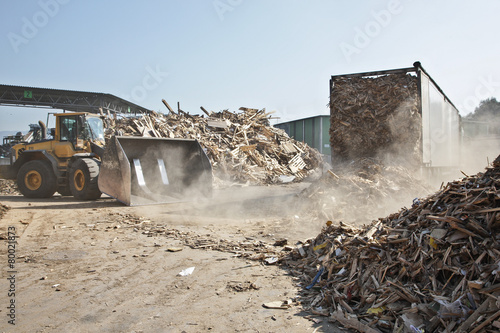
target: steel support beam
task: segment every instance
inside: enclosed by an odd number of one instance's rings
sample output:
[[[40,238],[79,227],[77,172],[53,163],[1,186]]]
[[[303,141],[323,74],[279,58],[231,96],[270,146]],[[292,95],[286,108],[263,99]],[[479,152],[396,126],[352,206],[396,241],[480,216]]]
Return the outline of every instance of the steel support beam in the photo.
[[[104,93],[89,92],[66,90],[52,89],[22,86],[0,85],[0,105],[24,107],[33,107],[59,109],[78,112],[87,112],[98,113],[100,109],[114,113],[149,113],[151,111],[143,107],[113,95]]]

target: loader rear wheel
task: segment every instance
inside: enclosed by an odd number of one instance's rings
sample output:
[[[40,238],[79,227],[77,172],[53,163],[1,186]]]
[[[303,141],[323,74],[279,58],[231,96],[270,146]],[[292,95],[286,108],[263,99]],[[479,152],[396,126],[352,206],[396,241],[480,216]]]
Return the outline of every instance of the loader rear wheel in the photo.
[[[32,160],[21,166],[17,176],[17,182],[19,190],[25,197],[32,198],[50,198],[56,191],[57,185],[56,177],[49,163],[41,160]]]
[[[69,183],[72,195],[79,200],[94,200],[99,198],[102,194],[98,187],[99,163],[97,160],[89,158],[80,158],[73,163],[70,169],[69,176]]]

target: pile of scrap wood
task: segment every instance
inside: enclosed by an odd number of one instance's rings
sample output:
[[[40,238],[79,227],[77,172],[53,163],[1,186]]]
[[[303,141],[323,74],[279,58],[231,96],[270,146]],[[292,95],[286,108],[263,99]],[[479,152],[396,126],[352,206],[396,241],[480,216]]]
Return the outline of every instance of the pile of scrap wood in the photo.
[[[17,186],[16,182],[14,180],[10,180],[0,179],[0,195],[19,195],[20,193]]]
[[[408,74],[390,74],[377,77],[338,77],[332,78],[333,87],[331,91],[330,102],[331,117],[330,140],[334,162],[362,157],[370,157],[377,156],[380,152],[398,154],[404,152],[414,158],[416,163],[420,163],[421,116],[418,111],[418,90],[416,77]]]
[[[500,157],[483,173],[449,183],[435,194],[418,201],[409,209],[403,209],[369,226],[360,229],[343,224],[335,225],[330,222],[316,238],[308,241],[293,251],[288,261],[292,273],[299,276],[305,288],[303,301],[313,313],[329,316],[331,320],[361,332],[498,332],[500,328],[500,224],[500,197],[498,191],[500,187]]]
[[[195,139],[199,141],[212,163],[215,177],[220,181],[225,180],[255,185],[280,183],[292,180],[300,181],[306,177],[321,164],[321,156],[318,151],[301,142],[291,139],[283,130],[272,127],[269,123],[269,114],[264,109],[260,110],[247,108],[240,108],[240,112],[231,112],[227,110],[219,112],[210,112],[202,108],[208,117],[196,115],[191,115],[181,110],[175,112],[171,109],[168,115],[154,112],[137,118],[129,118],[115,119],[108,117],[106,121],[108,135],[113,134],[154,137]]]
[[[327,172],[318,180],[314,182],[307,188],[301,192],[302,202],[313,216],[322,220],[329,220],[342,221],[349,224],[360,225],[377,218],[389,214],[410,202],[416,197],[421,197],[432,193],[431,189],[420,179],[415,176],[416,172],[401,165],[386,165],[380,159],[372,158],[361,158],[339,168],[335,168]]]

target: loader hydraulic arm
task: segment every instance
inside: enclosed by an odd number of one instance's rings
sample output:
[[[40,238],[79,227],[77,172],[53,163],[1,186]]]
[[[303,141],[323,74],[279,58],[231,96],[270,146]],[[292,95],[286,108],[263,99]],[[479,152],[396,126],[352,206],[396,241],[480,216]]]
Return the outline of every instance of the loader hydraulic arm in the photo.
[[[100,159],[102,159],[104,155],[104,148],[100,146],[93,142],[90,143],[92,151],[92,152],[97,155]]]

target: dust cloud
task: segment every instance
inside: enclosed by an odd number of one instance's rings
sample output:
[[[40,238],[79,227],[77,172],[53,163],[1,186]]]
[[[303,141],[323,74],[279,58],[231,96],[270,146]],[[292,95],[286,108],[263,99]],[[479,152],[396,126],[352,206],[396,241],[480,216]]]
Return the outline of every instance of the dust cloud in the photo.
[[[485,166],[498,155],[500,145],[497,139],[485,138],[463,141],[452,154],[460,154],[460,168],[442,169],[431,177],[422,165],[422,141],[421,118],[414,114],[414,100],[403,102],[389,119],[390,137],[391,142],[382,149],[373,152],[372,156],[361,156],[343,161],[319,172],[319,179],[308,179],[304,182],[269,186],[247,186],[233,183],[219,174],[215,177],[217,183],[211,196],[201,195],[200,189],[195,186],[187,187],[183,190],[190,204],[172,209],[158,208],[159,212],[180,218],[186,222],[202,218],[213,224],[223,224],[229,220],[247,224],[251,223],[273,225],[278,235],[279,229],[294,230],[297,237],[316,235],[327,221],[340,222],[359,226],[369,224],[373,221],[417,204],[419,200],[437,191],[441,184],[462,177],[461,172],[471,175],[484,170]],[[191,177],[185,162],[178,162],[177,167],[183,171],[181,177]],[[185,161],[181,154],[171,151],[167,160]]]
[[[389,133],[385,133],[387,139],[384,147],[374,146],[370,152],[363,155],[351,151],[349,155],[356,157],[335,163],[330,171],[326,172],[319,181],[315,182],[301,194],[303,198],[302,207],[306,210],[316,219],[324,222],[328,220],[356,225],[364,225],[398,211],[404,207],[409,207],[420,198],[426,196],[435,190],[425,180],[420,169],[422,159],[421,154],[421,118],[416,109],[414,99],[409,99],[399,105],[387,119],[388,123]]]
[[[157,146],[153,140],[146,142],[151,146],[145,145],[146,141],[123,148],[132,166],[132,205],[149,216],[158,216],[159,220],[190,225],[200,224],[222,226],[237,222],[254,226],[258,231],[260,227],[266,227],[266,234],[272,233],[289,237],[291,231],[299,239],[306,234],[314,237],[321,229],[321,225],[313,229],[304,218],[298,204],[301,199],[298,194],[311,183],[306,182],[267,186],[252,186],[247,183],[239,183],[224,177],[220,170],[214,175],[204,162],[203,151],[198,150],[195,142],[171,141]],[[139,159],[146,186],[138,186],[138,172],[134,169],[133,159]],[[157,159],[163,159],[168,177],[168,185],[163,183],[158,165]],[[159,203],[169,203],[169,205],[155,205]]]
[[[299,195],[302,190],[311,184],[307,182],[267,186],[255,186],[237,185],[230,183],[213,190],[213,194],[210,198],[198,196],[184,202],[165,205],[155,205],[136,207],[137,211],[154,217],[158,221],[169,224],[186,227],[204,225],[209,233],[216,229],[219,237],[238,238],[250,237],[254,239],[275,239],[288,238],[289,244],[316,236],[324,224],[324,221],[315,221],[305,214],[299,203],[304,200]],[[241,225],[240,231],[234,232],[234,225]]]
[[[363,156],[334,165],[331,170],[326,169],[319,171],[319,179],[308,179],[304,182],[270,186],[242,186],[242,184],[232,184],[227,180],[217,186],[210,199],[199,196],[196,189],[185,189],[192,204],[167,213],[188,221],[191,217],[201,217],[219,225],[226,220],[239,220],[243,223],[269,223],[281,228],[297,230],[297,234],[314,235],[318,233],[328,220],[358,225],[369,224],[372,220],[386,216],[404,207],[411,206],[414,199],[428,195],[434,191],[422,179],[419,169],[421,162],[419,153],[421,132],[420,118],[414,114],[414,100],[401,104],[389,120],[391,144],[385,145],[383,150],[375,151],[372,156]],[[218,180],[223,179],[222,175],[216,175]]]
[[[472,175],[479,172],[483,172],[485,167],[489,165],[500,153],[500,136],[485,136],[469,137],[465,136],[461,147],[460,158],[460,170],[467,175]]]
[[[455,139],[452,129],[431,128],[432,133],[431,142],[435,154],[431,156],[439,161],[431,168],[424,166],[422,153],[423,147],[422,119],[415,106],[415,100],[411,98],[400,104],[387,120],[390,133],[387,137],[387,144],[382,148],[374,146],[371,152],[363,155],[350,151],[351,159],[335,163],[331,170],[323,175],[320,181],[314,183],[301,194],[304,200],[301,204],[316,220],[340,222],[356,225],[366,225],[377,219],[410,207],[419,203],[419,200],[437,191],[441,186],[465,176],[482,172],[487,165],[497,157],[500,151],[500,136],[478,135],[471,137],[458,132]],[[446,124],[437,123],[440,127]],[[440,136],[435,134],[445,133]]]
[[[472,175],[482,171],[500,154],[500,135],[478,135],[470,138],[462,133],[458,136],[460,142],[444,142],[447,158],[459,161],[457,166],[426,168],[422,163],[421,118],[411,114],[413,101],[405,101],[389,119],[392,138],[392,143],[383,149],[373,152],[373,156],[363,156],[335,164],[330,172],[325,174],[320,181],[312,184],[302,195],[304,199],[302,205],[312,213],[315,219],[326,221],[342,222],[355,225],[365,225],[377,219],[410,207],[421,199],[435,192],[448,182],[459,179],[466,175]]]
[[[396,163],[387,163],[390,159],[389,155],[385,155],[385,160],[378,158],[359,158],[341,166],[337,165],[323,176],[321,180],[313,184],[301,194],[306,199],[301,205],[313,214],[315,219],[326,221],[342,222],[359,226],[368,224],[377,219],[398,211],[403,207],[411,207],[415,199],[426,196],[433,191],[418,175],[418,171],[408,168]]]

